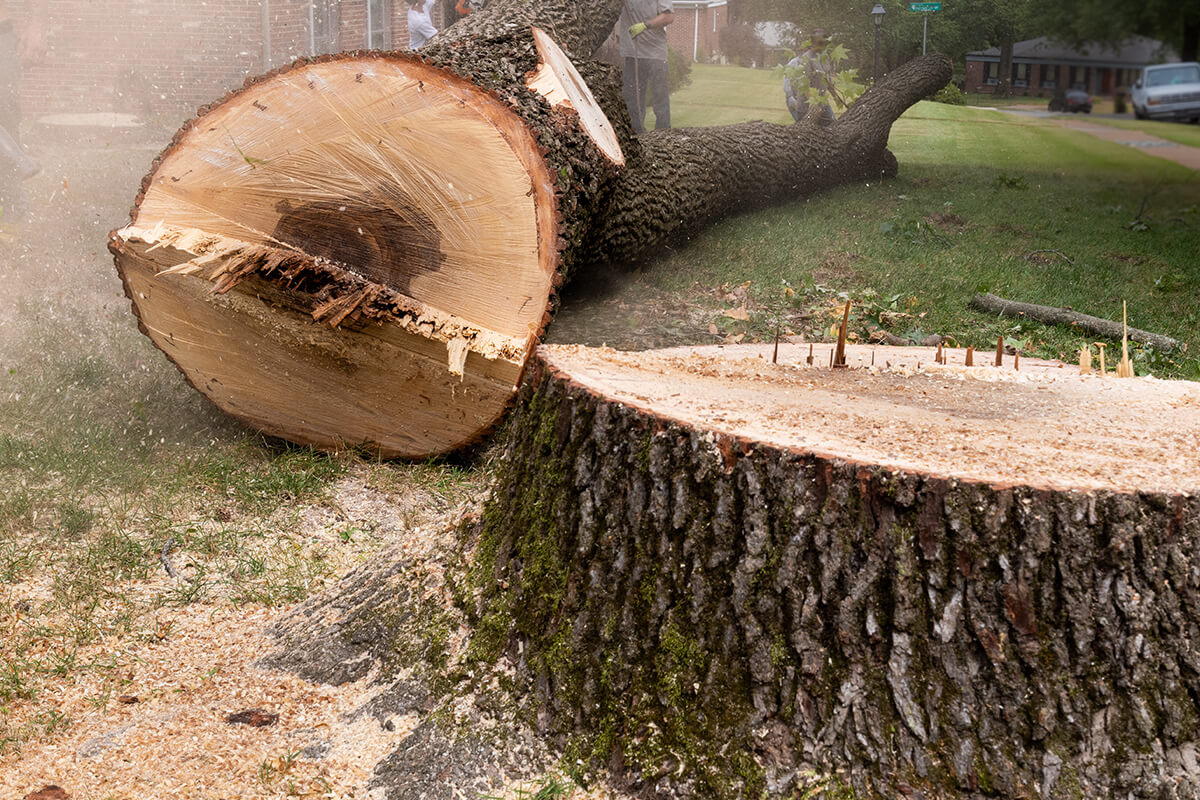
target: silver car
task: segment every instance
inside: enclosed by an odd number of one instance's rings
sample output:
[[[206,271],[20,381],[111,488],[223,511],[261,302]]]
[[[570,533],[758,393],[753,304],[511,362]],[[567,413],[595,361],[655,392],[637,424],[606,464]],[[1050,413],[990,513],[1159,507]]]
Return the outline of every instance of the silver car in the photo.
[[[1144,67],[1141,77],[1134,85],[1131,98],[1135,116],[1139,119],[1159,119],[1200,121],[1200,62],[1182,62]]]

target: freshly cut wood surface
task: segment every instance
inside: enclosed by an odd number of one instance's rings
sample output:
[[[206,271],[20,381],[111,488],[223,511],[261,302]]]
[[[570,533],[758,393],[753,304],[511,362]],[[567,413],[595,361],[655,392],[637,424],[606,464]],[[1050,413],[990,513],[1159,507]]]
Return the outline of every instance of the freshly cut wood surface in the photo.
[[[145,182],[132,224],[113,234],[111,248],[142,328],[195,385],[223,410],[267,432],[319,447],[363,446],[386,456],[425,457],[471,445],[489,432],[510,402],[530,345],[544,324],[558,263],[556,205],[551,177],[530,129],[501,101],[467,81],[407,54],[342,56],[281,71],[232,96],[187,126]]]
[[[297,443],[332,449],[361,445],[386,457],[421,457],[475,441],[494,425],[508,403],[522,368],[524,348],[507,356],[493,351],[488,357],[470,350],[462,337],[442,341],[419,329],[432,323],[420,318],[383,322],[361,319],[334,327],[314,322],[308,310],[294,307],[295,300],[264,280],[249,279],[227,294],[214,294],[208,281],[194,276],[157,274],[166,258],[186,259],[189,255],[164,246],[148,254],[146,244],[135,238],[123,245],[124,281],[139,312],[142,330],[180,367],[190,382],[222,410],[263,431]],[[448,363],[462,373],[457,378],[448,372]]]
[[[513,382],[495,383],[497,405],[463,411],[456,384],[492,377],[471,374],[475,355],[491,361],[495,340],[536,341],[551,318],[553,291],[578,268],[632,260],[721,216],[848,182],[895,174],[896,162],[885,146],[890,125],[908,106],[945,84],[952,66],[940,55],[919,59],[889,74],[833,127],[750,125],[634,136],[613,69],[586,58],[607,37],[622,7],[618,0],[497,0],[440,35],[419,53],[348,53],[304,59],[250,81],[185,124],[143,182],[130,226],[113,233],[110,244],[138,317],[159,316],[146,330],[202,393],[211,385],[206,342],[183,337],[164,322],[188,315],[143,309],[155,293],[132,288],[126,272],[150,271],[154,281],[197,281],[188,291],[197,300],[233,292],[262,302],[264,283],[279,289],[274,306],[337,329],[369,321],[387,326],[398,316],[405,332],[432,338],[447,348],[446,368],[439,374],[427,366],[425,346],[414,344],[414,364],[388,413],[356,388],[371,358],[349,358],[361,368],[351,380],[336,359],[325,367],[338,378],[317,379],[318,359],[306,358],[302,340],[272,351],[291,359],[267,366],[255,342],[224,351],[231,386],[245,387],[247,374],[264,386],[217,401],[243,420],[294,441],[358,443],[388,455],[430,456],[461,448],[484,438],[514,397]],[[398,431],[394,439],[427,441],[423,452],[396,449],[325,413],[315,432],[306,413],[297,432],[274,410],[291,404],[287,394],[323,392],[338,388],[321,406],[363,408],[362,418],[383,414],[372,429]],[[464,440],[453,422],[441,438],[432,428],[413,433],[412,398],[440,397],[448,416],[490,420]],[[197,313],[211,329],[228,314],[257,314],[263,307],[216,302]],[[304,329],[288,322],[267,328],[299,337]],[[504,359],[523,364],[529,347],[514,356],[506,343]],[[274,390],[272,409],[251,407]],[[467,335],[445,337],[446,321]],[[390,386],[386,376],[365,379]]]
[[[140,227],[192,228],[251,242],[267,242],[334,261],[412,297],[507,334],[524,336],[540,326],[554,271],[552,204],[545,201],[551,188],[532,136],[518,118],[495,98],[451,74],[408,56],[343,58],[311,64],[273,76],[199,118],[183,140],[169,152],[150,180],[134,221]]]
[[[831,344],[814,344],[814,365],[808,366],[809,345],[780,345],[778,364],[771,364],[771,345],[743,345],[685,348],[635,353],[577,346],[543,346],[537,351],[550,367],[600,395],[691,426],[834,458],[996,485],[1186,493],[1200,489],[1200,383],[1079,374],[1079,366],[1022,358],[1016,370],[1011,355],[997,368],[992,353],[975,353],[973,367],[964,367],[964,350],[947,350],[948,365],[934,364],[934,348],[848,347],[848,369],[829,368]]]
[[[625,161],[618,138],[609,119],[598,103],[581,75],[561,48],[546,32],[534,27],[532,33],[541,62],[537,70],[528,77],[527,84],[529,88],[545,96],[552,105],[573,109],[578,115],[579,123],[594,141],[598,149],[606,155],[614,164],[623,166]]]

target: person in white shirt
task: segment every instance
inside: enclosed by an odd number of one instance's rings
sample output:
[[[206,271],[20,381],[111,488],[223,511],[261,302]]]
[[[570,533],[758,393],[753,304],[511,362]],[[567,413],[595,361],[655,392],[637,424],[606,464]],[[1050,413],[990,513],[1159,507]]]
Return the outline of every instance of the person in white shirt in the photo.
[[[409,0],[409,8],[407,16],[407,23],[409,34],[409,48],[416,51],[438,32],[430,19],[429,10],[430,0]]]
[[[669,48],[665,29],[674,19],[673,0],[626,0],[616,27],[620,53],[624,60],[623,77],[623,95],[636,133],[643,133],[648,91],[655,114],[655,129],[670,129],[669,74]]]

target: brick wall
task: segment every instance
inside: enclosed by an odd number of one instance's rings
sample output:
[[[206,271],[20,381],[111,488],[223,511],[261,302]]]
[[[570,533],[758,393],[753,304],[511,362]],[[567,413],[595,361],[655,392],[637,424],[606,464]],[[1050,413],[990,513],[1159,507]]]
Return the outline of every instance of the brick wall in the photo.
[[[43,63],[24,70],[22,92],[26,119],[61,111],[113,111],[139,114],[188,111],[219,98],[251,77],[313,52],[312,6],[319,15],[325,0],[213,0],[47,0],[49,53]],[[315,42],[318,53],[366,47],[366,0],[343,0],[329,4],[333,11],[326,41]],[[394,46],[407,47],[406,3],[400,0],[382,3],[389,16]]]
[[[47,0],[49,51],[43,63],[26,69],[22,86],[26,116],[49,111],[125,111],[139,113],[158,108],[202,104],[262,67],[261,10],[257,0],[208,0],[204,3],[186,0]]]
[[[367,0],[79,0],[47,0],[49,53],[43,63],[25,70],[22,92],[26,120],[48,113],[112,111],[142,115],[161,113],[190,115],[197,107],[213,102],[249,78],[314,53],[366,48]],[[697,13],[682,7],[667,32],[672,47],[689,59],[696,43],[700,60],[708,60],[718,48],[718,32],[727,22],[726,6],[700,10],[698,38],[696,32]],[[407,1],[391,0],[378,5],[389,18],[393,48],[407,48]],[[431,16],[439,30],[457,19],[453,0],[435,0]],[[321,16],[327,8],[331,13],[327,21]]]
[[[677,7],[673,23],[666,28],[669,46],[686,58],[706,62],[712,60],[713,55],[719,51],[719,31],[728,24],[727,5],[698,10],[685,7]]]

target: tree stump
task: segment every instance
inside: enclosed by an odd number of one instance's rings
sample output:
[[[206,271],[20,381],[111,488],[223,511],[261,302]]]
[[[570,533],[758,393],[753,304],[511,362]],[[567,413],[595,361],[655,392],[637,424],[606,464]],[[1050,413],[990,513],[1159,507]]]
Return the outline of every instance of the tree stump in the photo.
[[[794,198],[834,184],[895,173],[896,162],[885,146],[892,122],[909,106],[947,83],[951,64],[940,55],[918,60],[892,73],[833,126],[752,124],[634,138],[612,69],[588,58],[613,28],[621,0],[494,0],[413,53],[349,53],[304,60],[251,81],[187,122],[144,180],[129,225],[110,234],[110,248],[141,328],[201,392],[227,412],[268,433],[323,448],[363,446],[384,456],[424,457],[467,447],[487,435],[512,401],[528,354],[551,317],[556,289],[578,265],[625,260],[739,209]]]
[[[948,351],[948,365],[933,364],[934,350],[849,347],[847,369],[829,368],[830,346],[784,346],[775,365],[768,345],[629,353],[569,346],[539,347],[524,382],[502,473],[479,522],[480,633],[518,662],[518,683],[537,694],[544,723],[574,742],[573,755],[668,796],[756,797],[850,788],[864,797],[1195,797],[1200,789],[1195,749],[1200,727],[1200,390],[1195,383],[1079,375],[1079,368],[1050,362],[964,367],[962,351]]]

